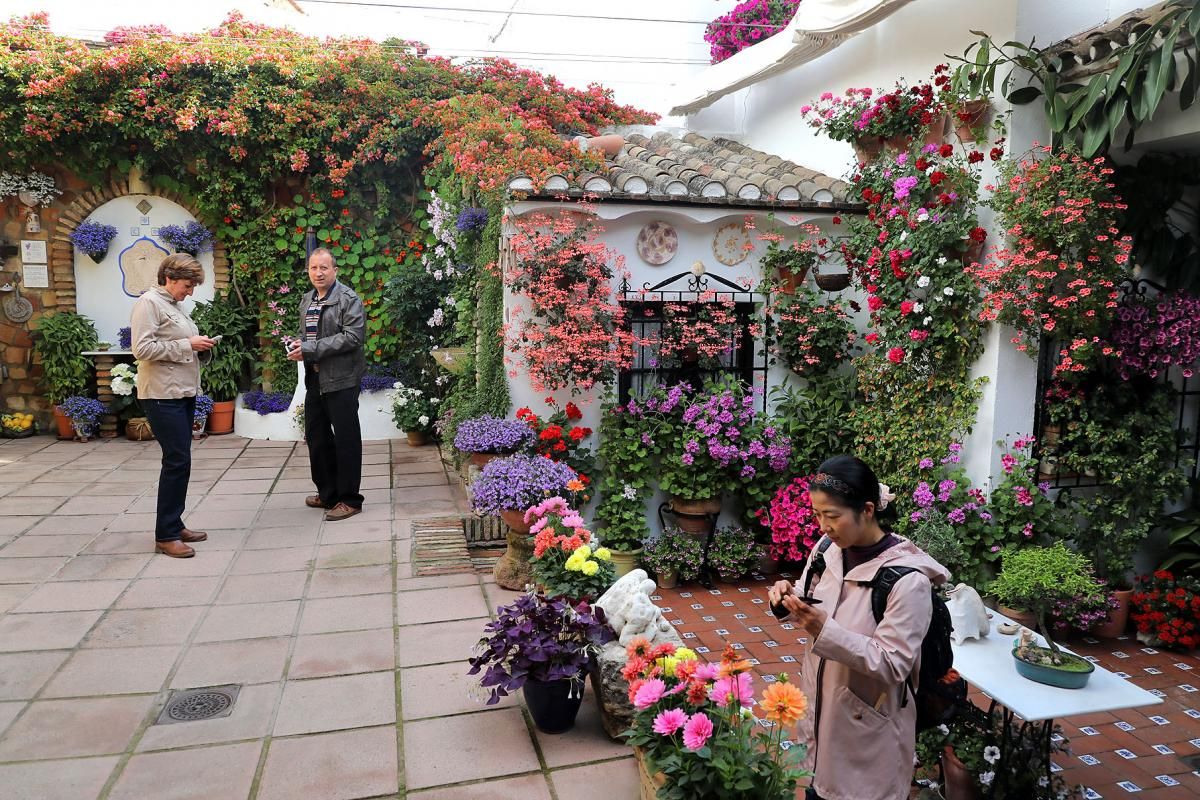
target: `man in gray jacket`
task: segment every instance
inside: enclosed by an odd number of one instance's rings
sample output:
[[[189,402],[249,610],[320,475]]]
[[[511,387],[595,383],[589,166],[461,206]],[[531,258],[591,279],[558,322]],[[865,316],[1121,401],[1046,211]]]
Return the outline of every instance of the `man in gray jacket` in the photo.
[[[305,363],[305,433],[309,450],[311,475],[318,493],[307,497],[306,506],[326,509],[325,520],[334,521],[345,519],[361,512],[363,499],[360,489],[362,465],[362,446],[358,412],[360,385],[365,369],[365,317],[363,304],[353,290],[337,281],[336,263],[331,251],[318,247],[308,260],[308,276],[314,288],[305,294],[299,307],[300,339],[289,341],[288,358]]]

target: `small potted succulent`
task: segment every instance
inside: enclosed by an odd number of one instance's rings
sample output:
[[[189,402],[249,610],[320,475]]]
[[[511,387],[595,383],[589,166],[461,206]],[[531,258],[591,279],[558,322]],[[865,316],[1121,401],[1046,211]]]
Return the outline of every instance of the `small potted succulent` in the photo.
[[[534,433],[528,424],[519,420],[502,419],[490,415],[463,420],[458,426],[453,445],[462,452],[471,454],[471,463],[481,468],[497,456],[511,454],[523,449],[533,441]]]
[[[761,553],[755,541],[753,532],[738,526],[722,526],[715,531],[709,550],[709,563],[717,572],[720,579],[726,582],[735,582],[756,567]]]
[[[173,225],[167,225],[159,228],[159,237],[165,242],[174,247],[177,252],[190,254],[195,257],[201,253],[212,249],[213,233],[197,221],[191,220],[185,226]]]
[[[614,638],[602,610],[582,602],[574,604],[564,598],[549,598],[530,592],[497,609],[497,620],[488,623],[469,663],[469,676],[483,673],[479,685],[488,691],[488,706],[520,688],[536,727],[546,733],[562,733],[572,728],[581,703],[588,666],[605,644]]]
[[[107,407],[97,399],[77,395],[66,398],[61,404],[62,411],[70,421],[78,441],[85,442],[98,432],[101,417],[108,412]]]
[[[703,555],[702,541],[674,526],[668,526],[658,537],[645,543],[642,561],[654,572],[659,586],[666,588],[674,588],[680,583],[694,580],[698,577]]]
[[[112,241],[116,236],[118,231],[116,227],[86,219],[73,230],[69,237],[75,248],[86,255],[98,264],[104,259]]]
[[[193,438],[198,440],[205,438],[205,429],[208,417],[212,412],[214,405],[213,400],[208,395],[201,393],[196,396],[193,417],[193,424],[192,426]]]
[[[1093,577],[1091,563],[1085,556],[1068,550],[1060,541],[1049,547],[1009,547],[1004,553],[1000,572],[988,591],[1006,605],[1027,609],[1033,614],[1038,629],[1046,640],[1046,646],[1040,646],[1022,639],[1014,646],[1013,655],[1018,673],[1033,681],[1063,688],[1084,688],[1095,666],[1082,657],[1062,651],[1051,637],[1047,622],[1056,604],[1082,597],[1103,596],[1103,586]]]

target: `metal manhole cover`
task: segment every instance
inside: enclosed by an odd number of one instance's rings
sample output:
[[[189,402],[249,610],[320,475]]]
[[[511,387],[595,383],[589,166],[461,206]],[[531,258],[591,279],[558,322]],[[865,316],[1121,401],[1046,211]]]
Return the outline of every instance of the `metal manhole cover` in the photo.
[[[240,690],[239,684],[173,691],[155,724],[168,724],[226,717],[230,715]]]

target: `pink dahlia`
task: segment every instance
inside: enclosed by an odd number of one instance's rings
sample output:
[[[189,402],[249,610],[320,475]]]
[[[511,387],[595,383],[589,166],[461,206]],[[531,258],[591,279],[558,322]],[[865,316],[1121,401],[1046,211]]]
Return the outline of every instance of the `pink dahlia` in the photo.
[[[683,741],[686,748],[693,751],[698,750],[704,746],[711,737],[713,732],[713,724],[707,715],[699,711],[688,719],[684,727]]]
[[[638,690],[635,695],[633,701],[633,705],[639,710],[643,710],[655,704],[662,698],[665,693],[666,689],[665,683],[659,679],[649,679]]]
[[[678,730],[683,727],[687,721],[687,713],[680,709],[669,709],[658,714],[654,720],[652,728],[654,732],[664,735],[672,735]]]

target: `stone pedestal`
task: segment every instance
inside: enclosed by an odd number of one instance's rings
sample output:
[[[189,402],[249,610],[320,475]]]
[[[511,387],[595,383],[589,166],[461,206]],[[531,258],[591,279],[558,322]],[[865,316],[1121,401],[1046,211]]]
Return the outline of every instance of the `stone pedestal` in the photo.
[[[496,562],[493,572],[497,584],[506,589],[517,591],[524,591],[527,584],[532,582],[532,578],[530,561],[533,554],[533,540],[528,534],[516,532],[510,528],[506,534],[507,548],[502,557]]]

